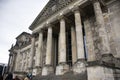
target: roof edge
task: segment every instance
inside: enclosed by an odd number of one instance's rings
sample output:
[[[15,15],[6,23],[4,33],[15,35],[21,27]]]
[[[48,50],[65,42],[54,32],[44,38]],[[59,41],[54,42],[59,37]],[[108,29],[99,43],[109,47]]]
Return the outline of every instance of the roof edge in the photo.
[[[45,10],[50,1],[50,0],[47,2],[47,3],[37,16],[30,26],[29,29],[32,30],[35,28],[35,25],[40,16],[41,14],[42,16],[42,14]],[[33,28],[33,26],[34,26],[34,27]]]

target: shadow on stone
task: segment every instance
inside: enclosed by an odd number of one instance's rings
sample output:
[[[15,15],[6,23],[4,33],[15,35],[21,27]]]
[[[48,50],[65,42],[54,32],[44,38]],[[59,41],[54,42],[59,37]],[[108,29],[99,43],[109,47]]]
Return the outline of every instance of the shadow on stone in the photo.
[[[59,75],[51,74],[47,76],[37,76],[32,79],[35,80],[87,80],[87,72],[79,74],[75,74],[72,72],[68,72],[63,75]]]

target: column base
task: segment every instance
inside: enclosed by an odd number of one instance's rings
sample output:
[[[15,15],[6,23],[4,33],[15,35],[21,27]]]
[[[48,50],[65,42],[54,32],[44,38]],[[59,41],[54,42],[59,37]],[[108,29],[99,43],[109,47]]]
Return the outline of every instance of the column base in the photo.
[[[91,67],[87,67],[87,70],[88,80],[115,80],[114,77],[113,73],[114,75],[113,70],[113,69],[101,66],[89,66]]]
[[[74,74],[85,73],[86,71],[86,64],[84,60],[78,60],[73,66],[73,70]]]
[[[54,71],[52,66],[51,65],[47,65],[43,67],[42,70],[42,76],[44,76],[48,75],[53,74]]]
[[[42,71],[41,67],[40,66],[36,66],[34,70],[35,70],[35,74],[37,75],[41,75]]]
[[[59,64],[56,68],[56,75],[62,75],[69,71],[69,65],[66,64],[66,63],[63,63]]]

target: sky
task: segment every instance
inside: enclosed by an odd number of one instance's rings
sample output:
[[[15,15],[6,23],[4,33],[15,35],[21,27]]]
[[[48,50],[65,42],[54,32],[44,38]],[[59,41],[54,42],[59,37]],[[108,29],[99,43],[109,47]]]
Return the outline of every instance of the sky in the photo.
[[[11,47],[12,44],[15,44],[16,40],[15,38],[24,31],[27,32],[31,33],[31,32],[28,28],[40,12],[47,3],[50,0],[0,0],[0,63],[8,63],[9,53],[9,51],[8,51]]]

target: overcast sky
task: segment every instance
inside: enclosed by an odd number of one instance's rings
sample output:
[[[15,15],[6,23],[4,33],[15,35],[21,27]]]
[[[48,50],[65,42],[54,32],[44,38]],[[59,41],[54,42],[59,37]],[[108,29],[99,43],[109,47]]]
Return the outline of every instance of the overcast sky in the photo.
[[[45,5],[50,0],[0,0],[0,63],[8,63],[9,53],[8,51],[13,43],[14,45],[16,40],[15,38],[24,31],[31,33],[31,32],[28,28],[33,21],[37,16],[41,10]]]

